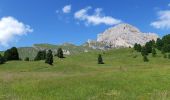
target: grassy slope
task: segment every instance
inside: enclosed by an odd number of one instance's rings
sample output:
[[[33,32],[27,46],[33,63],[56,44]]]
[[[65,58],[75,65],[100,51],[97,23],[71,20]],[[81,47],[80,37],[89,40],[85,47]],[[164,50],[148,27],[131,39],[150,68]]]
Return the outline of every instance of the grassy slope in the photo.
[[[103,57],[106,64],[102,65],[96,65],[97,52],[85,53],[70,56],[62,60],[55,58],[54,66],[51,66],[44,64],[44,61],[36,62],[20,62],[14,61],[0,66],[0,99],[4,99],[27,100],[164,100],[170,100],[170,60],[162,57],[157,57],[155,58],[149,57],[151,62],[147,63],[142,62],[142,57],[138,54],[137,58],[133,58],[134,54],[131,49],[118,49],[103,53]],[[161,56],[161,54],[158,55]]]
[[[28,57],[32,60],[34,59],[37,54],[39,50],[42,50],[47,49],[45,50],[51,49],[55,55],[57,53],[57,49],[60,48],[64,49],[62,50],[67,50],[72,54],[76,54],[84,52],[86,50],[91,51],[95,51],[91,48],[82,46],[78,46],[71,44],[67,44],[69,43],[61,45],[44,44],[34,44],[34,46],[32,47],[26,47],[18,48],[18,51],[20,55],[21,60],[22,59],[26,59],[24,58]]]

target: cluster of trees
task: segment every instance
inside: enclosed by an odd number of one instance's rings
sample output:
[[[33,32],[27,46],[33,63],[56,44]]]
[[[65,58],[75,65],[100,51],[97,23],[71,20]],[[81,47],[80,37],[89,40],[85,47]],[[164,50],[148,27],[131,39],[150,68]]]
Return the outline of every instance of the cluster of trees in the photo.
[[[151,56],[156,57],[157,54],[156,49],[161,51],[162,53],[163,55],[164,53],[164,58],[168,58],[167,57],[166,53],[170,53],[170,34],[164,36],[163,37],[162,39],[158,38],[155,42],[154,40],[147,42],[144,46],[140,46],[142,45],[136,43],[134,46],[134,50],[139,51],[137,52],[141,52],[142,57],[143,55],[143,59],[146,63],[147,62],[149,61],[147,57],[151,52],[152,54],[153,55]],[[168,56],[170,59],[170,54]]]
[[[13,47],[5,51],[3,57],[1,54],[0,57],[0,64],[3,64],[7,61],[15,60],[19,60],[19,56],[18,51],[16,47]]]
[[[12,48],[5,51],[3,57],[0,53],[0,64],[3,64],[7,61],[16,60],[20,60],[18,51],[16,47],[12,47]],[[34,61],[45,60],[45,63],[52,65],[53,63],[53,55],[52,50],[47,50],[49,51],[43,50],[41,51],[39,51],[34,59]],[[57,51],[57,52],[56,56],[60,58],[65,58],[63,52],[62,48],[59,48]],[[29,57],[27,57],[23,60],[25,61],[29,61],[30,60]]]
[[[12,47],[12,48],[5,51],[4,53],[4,57],[6,61],[17,60],[19,60],[19,55],[18,51],[16,47]]]
[[[0,64],[4,64],[5,63],[5,59],[0,53]]]
[[[46,50],[42,50],[44,51],[39,51],[36,56],[34,60],[34,61],[45,60],[45,63],[52,65],[53,63],[53,54],[52,50],[48,50],[46,53]],[[59,58],[65,58],[63,52],[62,48],[60,48],[57,50],[57,54],[54,56],[57,56]]]
[[[144,62],[148,62],[149,60],[147,56],[151,53],[152,53],[152,56],[155,57],[156,57],[157,52],[156,51],[156,46],[157,48],[156,43],[154,40],[152,40],[148,42],[143,46],[141,46],[141,45],[136,43],[134,46],[134,50],[139,51],[137,52],[141,52],[142,57],[143,55],[143,60]]]

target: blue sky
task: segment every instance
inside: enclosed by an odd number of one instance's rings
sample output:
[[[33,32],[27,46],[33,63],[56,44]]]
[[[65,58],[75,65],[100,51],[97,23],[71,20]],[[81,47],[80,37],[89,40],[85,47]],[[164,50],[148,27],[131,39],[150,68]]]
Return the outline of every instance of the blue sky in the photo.
[[[79,45],[85,42],[89,39],[96,39],[97,34],[102,32],[106,29],[115,25],[119,23],[128,23],[133,25],[139,28],[143,32],[153,32],[158,34],[161,36],[167,34],[170,30],[170,1],[166,0],[0,0],[0,45],[0,50],[8,48],[12,46],[20,47],[27,46],[31,46],[36,43],[42,43],[61,44],[67,42],[73,43]]]

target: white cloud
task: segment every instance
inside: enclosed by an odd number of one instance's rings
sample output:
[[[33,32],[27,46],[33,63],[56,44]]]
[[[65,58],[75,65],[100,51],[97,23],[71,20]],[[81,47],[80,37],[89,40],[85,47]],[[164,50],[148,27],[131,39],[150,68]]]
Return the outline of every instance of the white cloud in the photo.
[[[29,25],[26,25],[21,22],[20,22],[16,19],[12,17],[4,17],[0,19],[0,45],[3,46],[9,46],[10,41],[11,42],[13,42],[14,39],[18,36],[26,35],[27,33],[32,32],[33,32],[33,28],[32,30]]]
[[[166,10],[162,11],[159,11],[158,14],[158,20],[151,23],[151,27],[152,26],[158,29],[170,29],[170,10]]]
[[[104,16],[102,13],[102,9],[100,8],[96,8],[94,12],[95,13],[91,15],[89,14],[88,13],[89,10],[93,8],[90,7],[87,7],[78,11],[74,14],[75,19],[82,20],[80,21],[85,21],[85,24],[88,25],[90,24],[95,25],[104,24],[109,25],[113,25],[121,23],[122,21],[118,19],[116,19],[110,16]]]
[[[64,14],[65,13],[70,13],[71,11],[72,6],[71,5],[67,5],[65,6],[64,6],[62,10]]]

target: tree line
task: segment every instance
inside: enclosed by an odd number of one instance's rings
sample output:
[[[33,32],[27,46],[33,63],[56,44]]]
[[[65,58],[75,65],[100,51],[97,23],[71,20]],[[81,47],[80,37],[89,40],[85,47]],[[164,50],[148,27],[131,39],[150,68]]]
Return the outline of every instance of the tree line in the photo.
[[[2,56],[0,53],[0,64],[4,64],[5,62],[14,60],[18,61],[16,60],[22,60],[19,58],[19,54],[18,51],[16,47],[12,47],[12,48],[6,50]],[[34,61],[46,60],[45,61],[45,63],[52,65],[53,65],[53,54],[52,50],[41,50],[43,51],[38,51],[37,55],[35,56]],[[57,50],[57,54],[55,56],[59,57],[60,58],[65,58],[63,52],[62,48],[60,48]],[[30,61],[29,57],[27,57],[23,60],[26,61]]]
[[[155,57],[156,57],[157,53],[156,51],[158,50],[161,51],[165,58],[167,57],[167,53],[170,53],[170,34],[163,36],[161,40],[161,38],[158,38],[156,41],[152,40],[148,42],[143,46],[140,46],[142,45],[136,43],[134,46],[134,50],[138,51],[136,52],[141,52],[141,54],[143,57],[144,62],[148,62],[149,60],[147,56],[151,53],[152,53],[152,56]],[[168,56],[170,59],[170,54]]]

